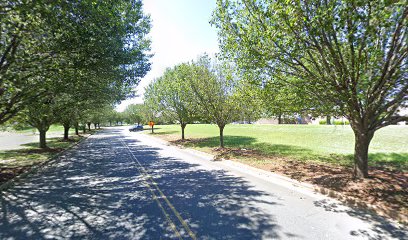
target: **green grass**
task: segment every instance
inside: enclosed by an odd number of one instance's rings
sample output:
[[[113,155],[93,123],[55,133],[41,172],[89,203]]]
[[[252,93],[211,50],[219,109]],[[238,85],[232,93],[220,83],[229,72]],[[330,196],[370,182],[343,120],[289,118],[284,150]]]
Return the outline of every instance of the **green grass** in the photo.
[[[47,132],[47,133],[54,132],[61,132],[61,135],[64,131],[64,129],[62,125],[54,124],[53,125],[52,124]],[[19,133],[38,133],[38,130],[35,128],[31,127],[27,127],[25,128],[20,130],[16,130],[6,129],[12,131]],[[74,128],[70,128],[70,132],[68,133],[74,133]]]
[[[264,154],[275,156],[282,156],[303,161],[315,161],[329,163],[334,163],[344,165],[352,165],[354,142],[354,136],[350,126],[304,125],[258,125],[254,124],[246,125],[237,125],[231,124],[226,126],[224,131],[226,147],[241,148],[247,148],[257,150]],[[408,126],[390,126],[377,131],[370,145],[370,165],[380,165],[402,170],[408,170]],[[186,138],[202,138],[202,141],[187,144],[187,146],[210,152],[212,148],[219,146],[219,131],[217,125],[195,124],[191,124],[186,126]],[[160,125],[155,129],[156,135],[166,135],[181,136],[180,125]]]
[[[4,150],[0,151],[0,169],[8,169],[24,167],[30,166],[41,163],[47,160],[59,152],[69,147],[80,140],[83,137],[76,136],[72,136],[69,141],[64,141],[60,138],[51,138],[47,139],[47,149],[38,149],[38,143],[36,142],[26,144],[22,144],[27,148],[22,149],[12,150]]]

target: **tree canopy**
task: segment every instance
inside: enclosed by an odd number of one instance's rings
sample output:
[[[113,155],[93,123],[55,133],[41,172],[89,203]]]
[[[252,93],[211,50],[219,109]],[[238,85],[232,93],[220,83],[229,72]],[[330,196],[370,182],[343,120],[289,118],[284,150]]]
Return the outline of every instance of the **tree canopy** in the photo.
[[[408,116],[399,114],[399,109],[408,106],[407,53],[408,6],[406,0],[396,1],[347,0],[337,1],[283,1],[218,0],[213,22],[219,30],[221,48],[225,56],[234,60],[241,67],[247,69],[265,69],[276,80],[289,85],[295,90],[301,91],[306,90],[311,97],[322,104],[335,106],[345,116],[349,119],[356,138],[355,153],[355,174],[359,177],[368,177],[368,148],[375,131],[388,125],[407,120]],[[296,86],[285,80],[289,77],[298,79]]]
[[[142,12],[142,2],[138,0],[100,1],[85,0],[79,2],[62,0],[54,1],[4,1],[0,3],[0,98],[0,123],[4,122],[25,109],[29,108],[33,102],[42,103],[44,99],[65,109],[72,108],[78,108],[82,111],[97,107],[111,105],[133,95],[133,88],[150,69],[149,57],[150,41],[146,36],[150,29],[150,19]],[[53,107],[49,104],[41,106],[35,110],[41,109],[49,111]],[[73,112],[64,111],[59,113],[68,115]],[[65,101],[67,98],[76,101]],[[25,111],[29,113],[34,111]]]

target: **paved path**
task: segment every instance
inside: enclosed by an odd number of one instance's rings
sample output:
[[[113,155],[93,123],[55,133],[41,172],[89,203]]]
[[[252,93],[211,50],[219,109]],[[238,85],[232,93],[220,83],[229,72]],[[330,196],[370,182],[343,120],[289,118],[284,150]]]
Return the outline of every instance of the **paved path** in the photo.
[[[116,128],[102,131],[92,136],[49,167],[31,176],[7,191],[0,195],[0,239],[315,239],[407,239],[407,233],[401,228],[388,223],[380,218],[347,208],[335,201],[304,190],[272,182],[246,168],[229,167],[225,162],[213,162],[192,153],[167,146],[140,133],[129,133],[123,129]]]
[[[9,150],[20,149],[25,147],[24,144],[33,143],[35,143],[39,141],[39,137],[38,133],[28,132],[29,133],[8,132],[0,132],[0,150]],[[64,136],[62,132],[48,132],[47,134],[47,138],[60,137]]]

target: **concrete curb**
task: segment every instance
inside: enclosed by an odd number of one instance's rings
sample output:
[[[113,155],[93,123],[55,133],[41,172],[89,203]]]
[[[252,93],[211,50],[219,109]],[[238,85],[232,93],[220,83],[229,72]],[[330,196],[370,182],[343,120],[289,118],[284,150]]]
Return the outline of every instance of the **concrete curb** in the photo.
[[[294,186],[312,191],[334,199],[338,200],[347,206],[352,208],[356,208],[369,211],[380,216],[389,218],[392,220],[402,224],[408,225],[408,216],[393,210],[389,210],[381,208],[365,202],[357,198],[345,195],[337,191],[309,183],[299,181],[274,172],[261,169],[236,161],[225,159],[219,162],[227,162],[239,166],[236,168],[248,168],[252,171],[264,175],[270,176],[270,177],[284,181]],[[182,150],[191,154],[197,155],[204,158],[208,160],[213,160],[215,156],[211,154],[194,149],[190,148],[186,148],[181,146],[172,144],[169,142],[158,137],[145,134],[149,137],[168,146],[172,146]]]
[[[1,184],[0,185],[0,194],[4,191],[15,185],[16,183],[20,182],[28,176],[42,169],[46,166],[47,166],[51,165],[57,161],[59,157],[66,153],[68,151],[76,147],[81,143],[90,137],[93,134],[90,134],[67,148],[51,157],[45,161],[41,163],[34,165],[27,170],[11,179]]]

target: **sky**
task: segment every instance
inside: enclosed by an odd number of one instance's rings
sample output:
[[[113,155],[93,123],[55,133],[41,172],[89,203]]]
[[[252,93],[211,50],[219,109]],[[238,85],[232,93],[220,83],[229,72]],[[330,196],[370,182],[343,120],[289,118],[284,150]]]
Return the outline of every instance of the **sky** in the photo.
[[[130,103],[143,103],[142,97],[145,87],[154,79],[161,76],[167,67],[172,67],[177,64],[194,60],[201,54],[206,53],[213,55],[219,51],[217,39],[217,33],[216,28],[211,26],[209,23],[212,13],[216,6],[215,0],[143,0],[145,14],[149,14],[152,21],[152,27],[149,36],[152,41],[151,48],[154,55],[151,59],[152,66],[151,69],[136,88],[137,92],[140,97],[123,101],[116,109],[122,112]]]

